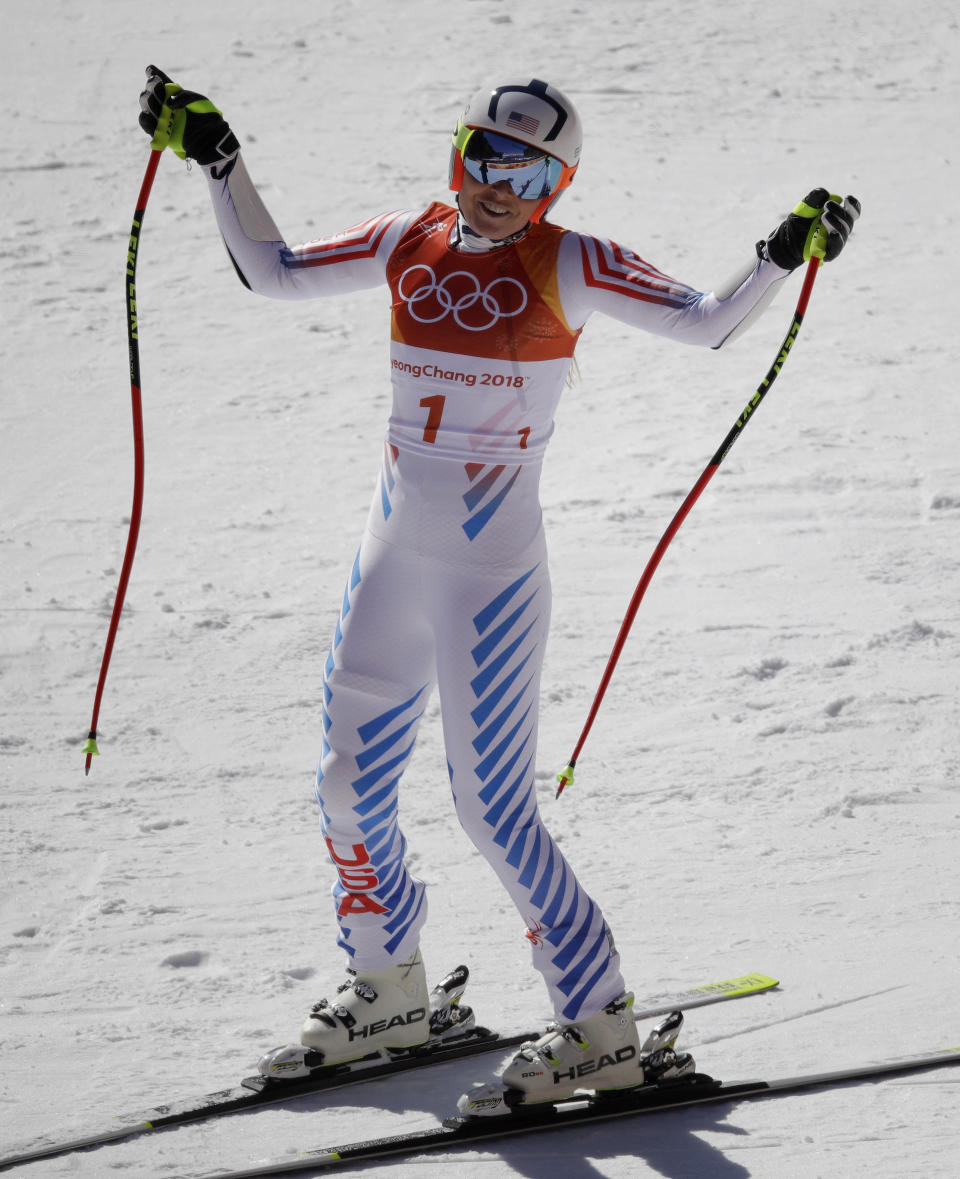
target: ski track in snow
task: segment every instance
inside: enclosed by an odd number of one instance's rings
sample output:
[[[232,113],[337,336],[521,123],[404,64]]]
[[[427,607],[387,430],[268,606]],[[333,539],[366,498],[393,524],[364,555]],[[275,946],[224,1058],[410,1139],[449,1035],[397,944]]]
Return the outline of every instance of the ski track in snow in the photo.
[[[726,1079],[779,1075],[959,1043],[956,664],[960,650],[960,467],[952,340],[958,303],[952,279],[959,26],[952,6],[933,0],[920,23],[888,5],[734,1],[724,6],[559,0],[548,8],[486,0],[168,4],[149,13],[113,0],[6,6],[0,76],[7,115],[0,153],[4,399],[0,541],[0,1154],[45,1132],[76,1132],[115,1114],[235,1083],[266,1049],[293,1036],[306,1009],[341,978],[312,799],[321,666],[374,482],[388,401],[384,292],[291,306],[252,298],[235,279],[217,236],[202,176],[164,158],[142,232],[138,287],[148,463],[142,536],[101,713],[101,756],[85,779],[80,754],[126,536],[132,474],[122,277],[128,229],[146,154],[135,101],[148,61],[217,100],[238,133],[252,174],[291,242],[333,231],[373,213],[444,197],[449,131],[467,94],[490,77],[531,70],[572,93],[587,125],[583,165],[557,220],[622,241],[668,272],[708,288],[734,271],[780,213],[820,182],[860,195],[865,211],[847,254],[819,276],[796,348],[769,398],[675,539],[646,596],[572,787],[554,804],[554,777],[572,750],[630,595],[655,542],[774,358],[800,285],[796,279],[748,336],[719,353],[688,350],[595,318],[578,349],[581,376],[562,404],[542,489],[556,595],[537,773],[548,823],[613,925],[629,982],[640,996],[760,969],[784,981],[778,993],[690,1014],[686,1036],[702,1068]],[[957,1158],[956,1075],[944,1072],[490,1144],[485,1150],[384,1165],[391,1175],[772,1179],[953,1177]],[[414,868],[431,886],[433,909],[422,946],[431,974],[468,961],[478,1018],[511,1030],[548,1017],[518,917],[452,818],[435,701],[401,800]],[[430,1123],[497,1063],[493,1057],[40,1163],[7,1173],[19,1176],[186,1175]]]

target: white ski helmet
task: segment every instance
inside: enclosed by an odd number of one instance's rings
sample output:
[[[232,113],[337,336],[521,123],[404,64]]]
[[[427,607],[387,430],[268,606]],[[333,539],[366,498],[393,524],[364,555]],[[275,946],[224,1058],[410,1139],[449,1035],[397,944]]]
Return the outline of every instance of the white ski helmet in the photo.
[[[581,122],[573,103],[558,89],[541,80],[533,79],[526,81],[510,81],[495,87],[477,91],[458,120],[454,133],[450,161],[449,184],[452,191],[459,192],[463,184],[464,163],[485,139],[476,132],[490,132],[526,146],[522,154],[525,164],[547,157],[551,163],[549,187],[537,193],[543,198],[531,220],[538,221],[572,180],[580,161],[582,142]]]

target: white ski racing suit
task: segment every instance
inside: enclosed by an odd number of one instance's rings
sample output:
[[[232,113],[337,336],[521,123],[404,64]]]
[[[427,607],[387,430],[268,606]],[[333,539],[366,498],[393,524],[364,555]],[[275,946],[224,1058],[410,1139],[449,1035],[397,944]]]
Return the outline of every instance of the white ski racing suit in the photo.
[[[392,406],[377,485],[324,670],[321,755],[317,777],[322,832],[339,876],[333,890],[342,947],[359,970],[379,970],[410,957],[426,917],[425,885],[407,870],[397,812],[398,790],[429,696],[438,687],[449,776],[458,819],[501,880],[528,926],[534,964],[545,980],[559,1022],[568,1023],[595,1013],[624,990],[620,961],[602,913],[580,884],[539,817],[534,780],[541,668],[547,636],[551,594],[538,494],[541,465],[577,340],[590,314],[599,310],[625,323],[688,343],[718,347],[756,308],[785,271],[759,260],[720,298],[674,281],[613,241],[535,223],[514,243],[480,252],[460,245],[456,210],[443,204],[376,216],[334,236],[288,248],[263,206],[240,158],[225,177],[206,169],[219,226],[241,279],[257,293],[281,299],[313,298],[385,284],[390,293]]]

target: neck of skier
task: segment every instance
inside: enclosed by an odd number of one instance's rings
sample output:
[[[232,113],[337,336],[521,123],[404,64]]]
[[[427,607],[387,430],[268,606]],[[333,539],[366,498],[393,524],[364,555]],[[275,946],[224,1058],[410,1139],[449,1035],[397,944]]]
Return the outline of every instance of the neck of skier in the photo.
[[[450,245],[460,251],[482,253],[512,244],[524,236],[530,227],[530,222],[517,232],[499,240],[492,239],[478,234],[467,224],[462,214],[458,212],[458,219],[451,232]]]

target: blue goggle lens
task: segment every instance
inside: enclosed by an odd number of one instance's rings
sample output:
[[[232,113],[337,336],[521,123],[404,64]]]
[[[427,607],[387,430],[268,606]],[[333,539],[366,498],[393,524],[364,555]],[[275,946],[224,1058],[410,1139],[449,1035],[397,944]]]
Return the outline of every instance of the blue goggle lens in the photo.
[[[470,133],[461,151],[465,170],[476,180],[485,184],[494,184],[505,180],[520,199],[542,199],[549,196],[557,189],[563,175],[563,165],[561,161],[543,153],[538,149],[510,138],[487,131],[476,130]]]

